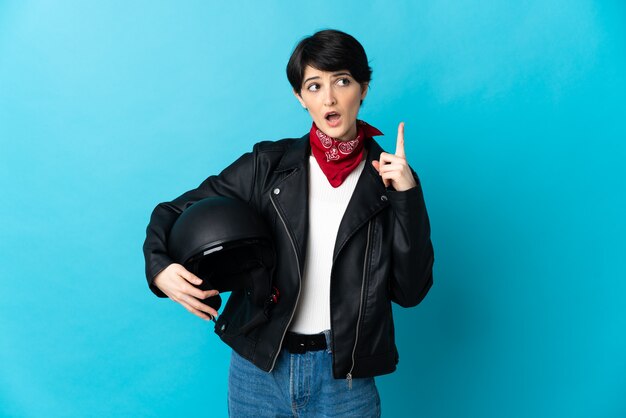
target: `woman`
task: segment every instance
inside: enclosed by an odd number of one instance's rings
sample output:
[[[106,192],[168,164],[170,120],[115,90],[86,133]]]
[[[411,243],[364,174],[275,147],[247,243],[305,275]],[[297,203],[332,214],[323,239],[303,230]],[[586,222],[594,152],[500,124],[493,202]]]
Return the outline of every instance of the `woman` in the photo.
[[[372,137],[382,133],[356,117],[367,92],[372,73],[362,46],[354,37],[336,30],[324,30],[302,40],[293,51],[286,72],[298,102],[310,113],[313,122],[309,133],[301,137],[259,143],[218,175],[207,178],[199,187],[154,208],[144,246],[147,279],[151,289],[160,297],[169,297],[206,321],[217,317],[218,312],[201,301],[218,293],[214,290],[198,290],[202,280],[168,258],[167,251],[168,231],[181,212],[192,203],[209,196],[224,196],[245,201],[263,216],[272,229],[277,256],[273,279],[281,298],[273,309],[271,319],[246,335],[228,335],[228,316],[238,308],[234,292],[216,324],[216,333],[233,348],[229,380],[229,413],[233,416],[380,416],[380,401],[373,377],[395,371],[398,357],[394,336],[391,302],[407,307],[420,303],[432,285],[433,254],[429,224],[418,177],[408,166],[404,153],[404,125],[399,123],[395,154],[385,153]]]

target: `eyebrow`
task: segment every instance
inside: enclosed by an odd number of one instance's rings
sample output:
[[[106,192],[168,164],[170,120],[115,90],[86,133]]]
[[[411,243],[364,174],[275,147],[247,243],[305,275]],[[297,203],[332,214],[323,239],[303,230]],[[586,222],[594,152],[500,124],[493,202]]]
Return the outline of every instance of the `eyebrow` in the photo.
[[[345,75],[350,76],[352,75],[348,72],[336,72],[338,73],[333,73],[332,76],[335,77]],[[311,77],[305,80],[304,80],[303,84],[306,84],[308,81],[321,78],[318,76],[313,76],[315,77]]]

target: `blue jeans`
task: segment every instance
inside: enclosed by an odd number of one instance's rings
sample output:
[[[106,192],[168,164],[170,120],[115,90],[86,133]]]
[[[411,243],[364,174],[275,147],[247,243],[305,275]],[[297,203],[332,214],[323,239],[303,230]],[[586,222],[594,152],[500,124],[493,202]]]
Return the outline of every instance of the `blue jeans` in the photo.
[[[347,379],[334,379],[332,375],[332,356],[330,348],[330,330],[325,333],[328,349],[318,351],[311,351],[301,354],[291,354],[286,349],[282,350],[271,373],[264,372],[233,351],[231,358],[228,387],[228,409],[230,417],[358,417],[380,417],[380,398],[373,378],[356,378],[352,380],[352,389],[348,388]]]

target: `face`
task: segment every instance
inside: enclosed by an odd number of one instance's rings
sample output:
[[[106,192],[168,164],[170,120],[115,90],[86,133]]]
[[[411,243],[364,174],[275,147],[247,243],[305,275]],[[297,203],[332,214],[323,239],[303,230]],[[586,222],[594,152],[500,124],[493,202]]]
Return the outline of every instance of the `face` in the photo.
[[[303,107],[307,108],[310,115],[318,128],[328,135],[339,140],[348,141],[356,138],[356,120],[360,106],[360,101],[364,99],[367,93],[368,84],[359,84],[347,70],[328,72],[319,70],[307,65],[304,72],[303,82],[300,94],[293,92]]]

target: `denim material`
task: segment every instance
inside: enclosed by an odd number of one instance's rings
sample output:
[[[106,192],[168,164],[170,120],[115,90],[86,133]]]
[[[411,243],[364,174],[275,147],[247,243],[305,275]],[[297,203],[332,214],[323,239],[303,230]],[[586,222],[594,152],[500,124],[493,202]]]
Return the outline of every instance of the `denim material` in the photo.
[[[347,379],[334,379],[332,375],[332,355],[330,341],[330,330],[325,333],[327,344],[327,350],[312,351],[301,354],[291,354],[286,349],[281,350],[274,369],[271,373],[264,372],[233,351],[231,357],[228,388],[228,409],[230,417],[300,417],[380,417],[380,400],[374,378],[356,378],[352,380],[352,389],[348,388]]]

